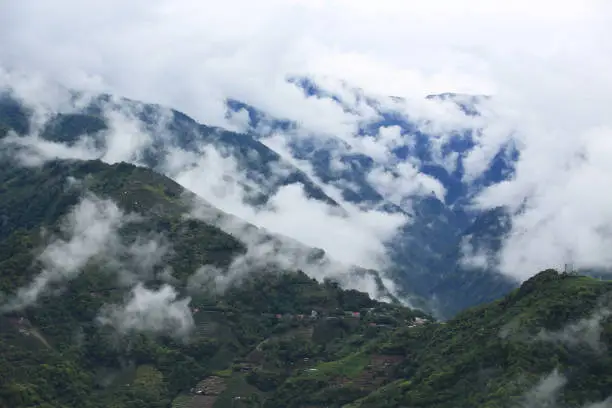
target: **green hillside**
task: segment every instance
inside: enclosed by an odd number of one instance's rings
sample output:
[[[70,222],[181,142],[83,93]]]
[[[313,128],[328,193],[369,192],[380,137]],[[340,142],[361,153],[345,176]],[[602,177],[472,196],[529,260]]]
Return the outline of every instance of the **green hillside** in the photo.
[[[215,279],[225,276],[232,261],[247,251],[240,236],[233,236],[203,221],[188,216],[194,196],[169,179],[150,170],[126,164],[108,165],[100,162],[56,161],[26,169],[6,160],[0,164],[0,220],[0,408],[38,407],[91,408],[173,407],[204,408],[264,407],[269,408],[316,407],[372,408],[377,407],[447,408],[464,407],[609,407],[612,390],[612,327],[611,282],[550,271],[540,272],[502,300],[465,311],[452,320],[438,324],[421,312],[372,300],[362,292],[341,289],[335,281],[317,282],[299,271],[281,270],[272,263],[245,266],[228,286]],[[212,273],[194,281],[202,267]]]
[[[340,357],[361,347],[366,326],[350,314],[376,307],[387,309],[399,321],[408,321],[422,314],[374,301],[361,292],[343,290],[331,280],[320,284],[300,272],[279,270],[273,266],[248,269],[238,283],[221,292],[205,282],[195,288],[189,278],[204,265],[221,273],[232,260],[247,250],[242,241],[205,222],[187,217],[193,196],[169,179],[146,169],[125,164],[107,165],[100,162],[51,162],[37,168],[22,168],[7,160],[0,165],[0,291],[2,295],[0,322],[0,407],[142,407],[205,406],[211,401],[218,406],[238,403],[236,397],[264,400],[272,385],[280,383],[296,369]],[[134,307],[137,294],[143,292],[150,297],[167,293],[169,282],[177,292],[164,306],[175,314],[148,305],[121,321],[114,312]],[[188,317],[178,315],[182,320],[193,321],[193,328],[184,332],[175,310],[188,310]],[[198,385],[211,383],[210,395],[197,394]],[[190,295],[189,309],[181,301]],[[103,242],[99,236],[116,234]],[[136,281],[145,282],[139,293]],[[96,244],[104,249],[92,251]],[[367,338],[374,341],[377,332]]]
[[[591,407],[610,407],[612,400],[605,400],[612,395],[612,355],[609,349],[612,339],[611,299],[612,283],[585,277],[561,274],[550,270],[536,275],[508,296],[494,303],[466,311],[451,321],[415,327],[404,327],[394,330],[388,338],[368,345],[358,352],[336,362],[322,364],[318,372],[293,375],[279,388],[270,407],[341,406],[347,408],[408,407],[587,407],[591,403],[607,401]],[[387,367],[376,366],[374,360],[390,362]],[[383,379],[372,380],[378,373]],[[310,392],[297,392],[306,389]]]

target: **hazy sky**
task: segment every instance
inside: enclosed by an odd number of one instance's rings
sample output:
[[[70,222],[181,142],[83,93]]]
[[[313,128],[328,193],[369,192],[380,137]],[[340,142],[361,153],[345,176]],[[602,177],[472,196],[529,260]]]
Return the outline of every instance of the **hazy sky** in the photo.
[[[355,120],[327,101],[307,100],[283,79],[289,74],[311,74],[344,80],[373,94],[412,97],[412,108],[430,116],[436,113],[418,104],[422,95],[439,92],[488,93],[496,97],[483,121],[486,128],[470,161],[475,172],[482,168],[490,148],[513,136],[523,151],[515,179],[486,191],[476,202],[483,207],[506,205],[513,209],[524,203],[526,210],[515,218],[515,228],[506,243],[500,267],[505,272],[523,278],[543,267],[556,266],[570,259],[583,266],[612,265],[612,196],[607,187],[612,184],[612,114],[612,3],[605,0],[558,1],[540,0],[504,2],[457,0],[410,1],[406,0],[277,0],[208,2],[179,0],[88,1],[65,0],[47,1],[22,0],[0,2],[0,61],[2,82],[19,83],[16,73],[25,73],[73,87],[106,91],[178,108],[206,123],[225,125],[223,99],[227,97],[242,99],[271,113],[300,121],[307,128],[350,134]],[[449,121],[448,115],[440,115],[440,121]],[[415,183],[409,176],[404,183]]]

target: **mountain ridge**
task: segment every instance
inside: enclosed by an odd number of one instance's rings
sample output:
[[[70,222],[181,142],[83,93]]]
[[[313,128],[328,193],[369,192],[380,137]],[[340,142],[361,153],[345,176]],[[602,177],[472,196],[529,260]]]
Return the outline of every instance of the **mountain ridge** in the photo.
[[[300,271],[284,269],[283,256],[289,251],[280,245],[278,263],[274,253],[248,253],[253,242],[241,242],[247,231],[241,227],[237,238],[189,214],[193,203],[184,200],[185,190],[175,182],[148,169],[124,163],[111,165],[96,161],[52,161],[40,167],[24,169],[7,160],[0,165],[0,184],[3,189],[0,214],[10,214],[12,222],[4,226],[0,238],[0,304],[0,365],[0,405],[13,408],[35,404],[42,406],[133,406],[131,401],[147,401],[148,406],[167,407],[173,397],[192,388],[200,377],[227,368],[232,360],[274,333],[270,330],[286,331],[292,327],[278,327],[274,313],[337,313],[338,307],[349,310],[381,305],[360,291],[342,290],[332,278],[319,283]],[[322,268],[321,253],[315,252],[308,261]],[[396,304],[383,307],[417,316]],[[103,373],[110,380],[97,383],[97,373]],[[356,328],[339,328],[340,335]],[[333,336],[321,344],[340,341]],[[203,201],[187,191],[189,198]],[[51,380],[57,389],[48,389]]]
[[[381,121],[361,123],[360,128],[365,134],[389,126],[399,126],[401,137],[415,137],[417,142],[413,150],[398,145],[394,150],[398,166],[379,166],[374,158],[353,149],[338,137],[293,137],[291,133],[300,130],[297,122],[275,118],[247,104],[231,99],[227,101],[228,112],[247,109],[250,123],[246,133],[238,133],[206,126],[177,111],[109,95],[101,95],[86,103],[80,103],[77,110],[52,117],[41,130],[40,137],[46,140],[60,142],[73,147],[85,141],[96,148],[94,158],[102,158],[114,141],[104,137],[108,113],[128,111],[143,129],[125,129],[136,134],[145,133],[143,145],[136,145],[130,156],[110,156],[109,160],[139,162],[171,177],[177,177],[176,161],[185,160],[191,166],[190,177],[202,177],[202,170],[197,167],[198,161],[229,157],[236,163],[237,168],[231,171],[244,175],[242,179],[225,180],[226,174],[214,181],[222,191],[234,182],[244,193],[243,202],[255,209],[270,208],[270,198],[284,186],[300,185],[306,196],[338,210],[339,214],[347,213],[341,202],[386,214],[396,215],[405,219],[394,235],[382,242],[389,265],[385,270],[396,286],[400,297],[411,299],[431,311],[435,310],[439,317],[449,317],[474,301],[490,301],[500,294],[500,290],[508,290],[516,285],[514,281],[492,271],[485,273],[460,271],[454,274],[462,254],[458,253],[464,233],[476,219],[477,214],[469,209],[467,196],[457,179],[461,174],[450,174],[438,165],[429,164],[428,136],[406,117],[363,93],[358,91],[355,98],[378,112]],[[375,175],[399,179],[403,161],[412,151],[424,163],[415,173],[429,180],[441,180],[447,193],[443,199],[434,192],[414,191],[390,201],[369,178]],[[284,130],[294,158],[312,166],[312,173],[303,171],[296,164],[286,160],[270,146],[266,146],[270,132]],[[26,130],[27,115],[15,115],[17,103],[2,108],[5,126]],[[310,96],[342,101],[342,97],[327,93],[317,94],[314,81],[300,81],[295,77],[296,85],[311,87]],[[450,290],[458,279],[462,286],[483,288],[476,298],[466,292]],[[503,167],[493,165],[492,172],[497,174],[492,180],[502,177]],[[459,153],[468,147],[451,141]],[[338,192],[339,197],[327,192],[329,187]],[[183,156],[172,157],[178,149]],[[342,169],[335,168],[338,161]]]
[[[427,407],[486,406],[502,408],[541,403],[583,408],[609,404],[612,363],[605,347],[612,341],[611,282],[548,270],[539,273],[501,299],[460,312],[455,318],[440,322],[422,312],[394,303],[381,303],[358,291],[344,289],[333,279],[314,279],[257,250],[249,259],[249,228],[237,228],[232,235],[210,223],[219,211],[172,180],[145,167],[125,163],[109,164],[100,161],[58,160],[25,169],[6,156],[0,164],[0,213],[12,220],[0,230],[0,305],[0,407],[115,407],[254,407],[265,408],[320,407]],[[194,198],[209,212],[203,219],[192,213]],[[14,303],[15,298],[30,299],[37,292],[36,302]],[[553,381],[554,387],[543,394],[538,387]]]

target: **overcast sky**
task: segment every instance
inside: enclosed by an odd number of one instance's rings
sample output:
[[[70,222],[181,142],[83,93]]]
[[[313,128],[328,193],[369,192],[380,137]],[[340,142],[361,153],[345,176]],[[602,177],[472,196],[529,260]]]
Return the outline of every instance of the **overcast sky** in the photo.
[[[15,82],[15,72],[39,75],[71,87],[109,91],[129,97],[173,106],[208,124],[225,125],[222,101],[227,97],[241,99],[277,115],[298,120],[313,128],[347,132],[347,115],[326,102],[307,100],[283,80],[287,74],[315,74],[341,79],[374,94],[403,96],[417,100],[425,94],[441,92],[487,93],[496,96],[478,152],[471,159],[476,169],[488,145],[499,143],[513,129],[523,154],[514,180],[486,191],[476,202],[483,207],[506,205],[513,209],[526,202],[526,211],[515,219],[516,228],[506,244],[500,269],[523,279],[543,267],[556,266],[570,259],[584,266],[612,265],[612,193],[608,192],[612,181],[612,74],[612,3],[608,0],[520,0],[511,2],[455,0],[412,1],[406,0],[257,0],[192,1],[184,0],[76,1],[0,0],[0,64],[4,69],[4,81]]]

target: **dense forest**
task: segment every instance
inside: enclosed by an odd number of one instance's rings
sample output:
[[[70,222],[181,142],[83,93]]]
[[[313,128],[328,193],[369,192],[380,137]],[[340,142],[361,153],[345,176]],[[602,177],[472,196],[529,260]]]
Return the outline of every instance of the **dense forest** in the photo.
[[[246,252],[245,242],[204,221],[187,216],[194,196],[169,179],[147,169],[126,164],[108,165],[97,161],[85,162],[53,161],[39,167],[21,168],[7,159],[0,164],[0,287],[2,298],[0,320],[0,407],[126,407],[255,407],[278,408],[303,407],[565,407],[608,406],[612,385],[610,302],[612,283],[550,270],[539,273],[509,295],[493,303],[470,309],[447,322],[436,322],[426,314],[395,304],[380,303],[361,292],[343,289],[334,279],[318,282],[298,270],[281,270],[272,263],[243,270],[243,276],[222,282],[232,262]],[[200,274],[204,269],[218,274]]]
[[[0,166],[0,215],[3,221],[0,233],[0,290],[2,294],[0,396],[2,407],[52,406],[67,407],[169,406],[178,395],[184,400],[197,383],[217,373],[224,379],[238,360],[246,358],[258,345],[269,363],[281,367],[312,355],[312,363],[334,358],[366,342],[364,325],[356,325],[352,314],[379,307],[398,321],[410,321],[423,314],[374,301],[361,292],[343,290],[332,280],[319,283],[299,271],[278,270],[271,261],[264,269],[260,264],[235,284],[221,290],[207,280],[194,283],[195,272],[204,267],[221,272],[247,249],[241,241],[210,224],[187,216],[193,196],[170,180],[147,169],[125,164],[111,166],[98,162],[51,162],[38,168],[21,168],[6,160]],[[252,371],[249,382],[266,384],[283,378]],[[292,333],[312,333],[317,342],[303,341],[302,349],[296,348]],[[129,307],[146,300],[143,294],[160,300],[162,306],[151,303],[131,314]],[[77,258],[78,262],[51,256],[56,255]],[[170,298],[158,299],[172,290]]]

